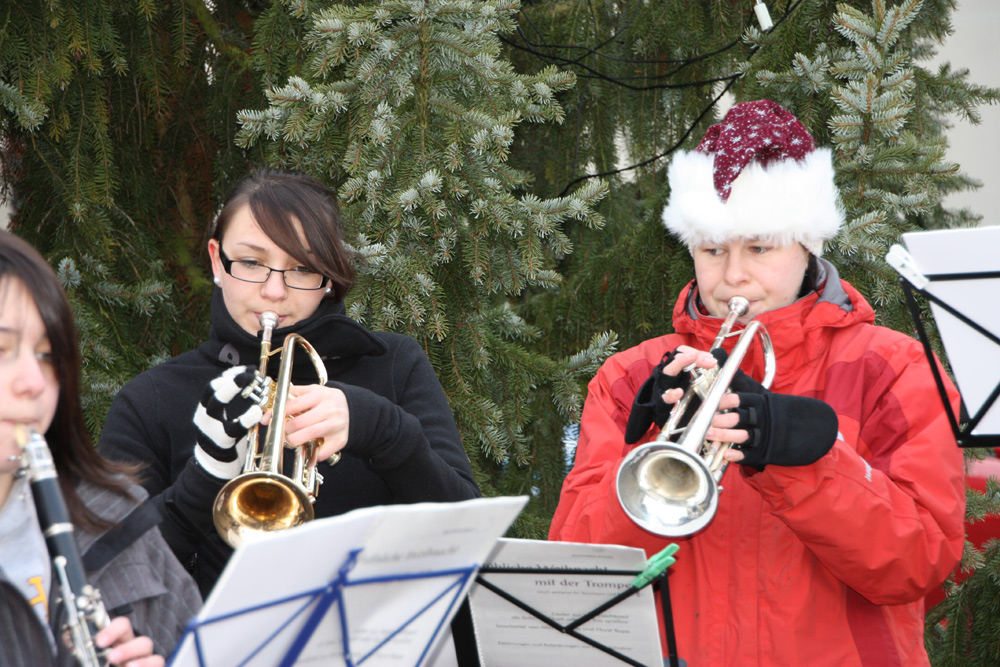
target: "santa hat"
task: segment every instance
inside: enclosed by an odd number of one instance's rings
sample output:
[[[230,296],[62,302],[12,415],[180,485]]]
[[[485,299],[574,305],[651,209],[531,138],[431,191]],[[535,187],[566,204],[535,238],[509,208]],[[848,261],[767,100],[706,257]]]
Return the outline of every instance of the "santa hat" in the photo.
[[[676,154],[667,171],[671,197],[662,215],[665,226],[691,248],[707,243],[721,243],[738,238],[762,239],[785,245],[798,242],[815,255],[821,255],[824,242],[837,234],[843,218],[829,149],[816,149],[813,138],[795,116],[773,101],[760,100],[734,104],[720,123],[711,126],[695,151]]]

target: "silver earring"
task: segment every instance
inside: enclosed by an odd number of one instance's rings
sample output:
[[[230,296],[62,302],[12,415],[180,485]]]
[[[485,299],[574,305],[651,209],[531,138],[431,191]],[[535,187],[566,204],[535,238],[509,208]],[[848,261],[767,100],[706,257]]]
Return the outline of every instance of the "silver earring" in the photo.
[[[215,276],[213,280],[213,281],[215,285],[220,286],[221,284],[221,279],[217,276]]]
[[[329,294],[332,292],[332,288],[331,287],[327,287],[325,290],[325,294]]]

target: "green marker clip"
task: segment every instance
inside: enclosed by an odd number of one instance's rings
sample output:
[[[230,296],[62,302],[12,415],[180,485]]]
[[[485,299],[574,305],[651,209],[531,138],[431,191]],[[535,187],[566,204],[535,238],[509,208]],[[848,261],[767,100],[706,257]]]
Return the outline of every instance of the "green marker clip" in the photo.
[[[679,548],[678,544],[672,543],[648,560],[646,566],[643,570],[633,581],[631,585],[635,588],[639,589],[647,585],[662,574],[665,570],[677,561],[672,555],[677,552]]]

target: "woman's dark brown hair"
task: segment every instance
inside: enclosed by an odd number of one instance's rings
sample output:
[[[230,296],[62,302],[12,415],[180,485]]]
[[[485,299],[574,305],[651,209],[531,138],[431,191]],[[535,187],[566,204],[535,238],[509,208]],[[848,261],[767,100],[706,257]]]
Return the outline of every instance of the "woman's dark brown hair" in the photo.
[[[326,187],[311,177],[300,172],[264,168],[255,171],[242,178],[228,195],[216,219],[212,237],[221,243],[228,225],[234,214],[246,204],[263,232],[283,250],[311,270],[320,273],[331,281],[329,297],[341,301],[353,286],[355,278],[351,254],[343,244],[339,210],[335,195]],[[305,238],[305,245],[296,230],[293,220],[300,221]]]
[[[42,255],[28,243],[11,233],[0,230],[0,308],[6,298],[12,280],[19,281],[31,296],[38,310],[51,346],[52,363],[59,382],[59,397],[53,421],[45,435],[57,469],[61,488],[74,524],[83,529],[93,531],[106,528],[109,524],[84,505],[76,491],[76,482],[83,480],[127,496],[126,488],[132,481],[134,467],[110,462],[99,456],[92,445],[86,428],[79,396],[81,364],[73,315],[66,295],[56,275]]]

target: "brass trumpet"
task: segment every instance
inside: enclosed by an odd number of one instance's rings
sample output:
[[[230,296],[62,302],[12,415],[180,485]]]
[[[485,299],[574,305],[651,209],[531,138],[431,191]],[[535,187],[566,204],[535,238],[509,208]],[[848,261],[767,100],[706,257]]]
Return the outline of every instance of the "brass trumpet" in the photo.
[[[259,425],[252,427],[248,435],[248,447],[242,473],[228,482],[217,495],[213,507],[213,518],[217,531],[228,544],[235,548],[248,538],[256,537],[268,532],[285,529],[310,521],[314,518],[313,504],[323,479],[316,469],[314,453],[323,441],[308,441],[296,454],[293,478],[281,473],[285,443],[286,404],[290,394],[292,365],[296,345],[302,348],[310,357],[321,385],[328,380],[325,365],[311,344],[299,334],[288,334],[282,347],[271,352],[272,333],[279,320],[274,312],[261,313],[260,322],[263,330],[257,380],[242,392],[245,397],[259,392],[261,407],[272,412],[271,421],[262,445],[258,447]],[[278,376],[272,384],[266,375],[268,357],[281,352]],[[327,460],[332,466],[341,458],[338,452]]]
[[[775,356],[769,335],[762,325],[754,320],[745,327],[725,364],[711,369],[685,368],[691,375],[691,385],[671,411],[667,421],[656,440],[633,449],[620,464],[616,480],[616,493],[622,507],[631,520],[646,530],[665,537],[688,536],[705,527],[714,518],[722,488],[719,484],[727,466],[723,455],[732,443],[715,443],[704,440],[713,418],[755,336],[759,333],[765,360],[765,376],[761,384],[766,388],[770,386],[776,371]],[[713,350],[720,347],[737,321],[750,307],[747,299],[737,296],[728,301],[729,312],[712,346]],[[702,400],[687,427],[679,427],[679,423],[695,395]]]

